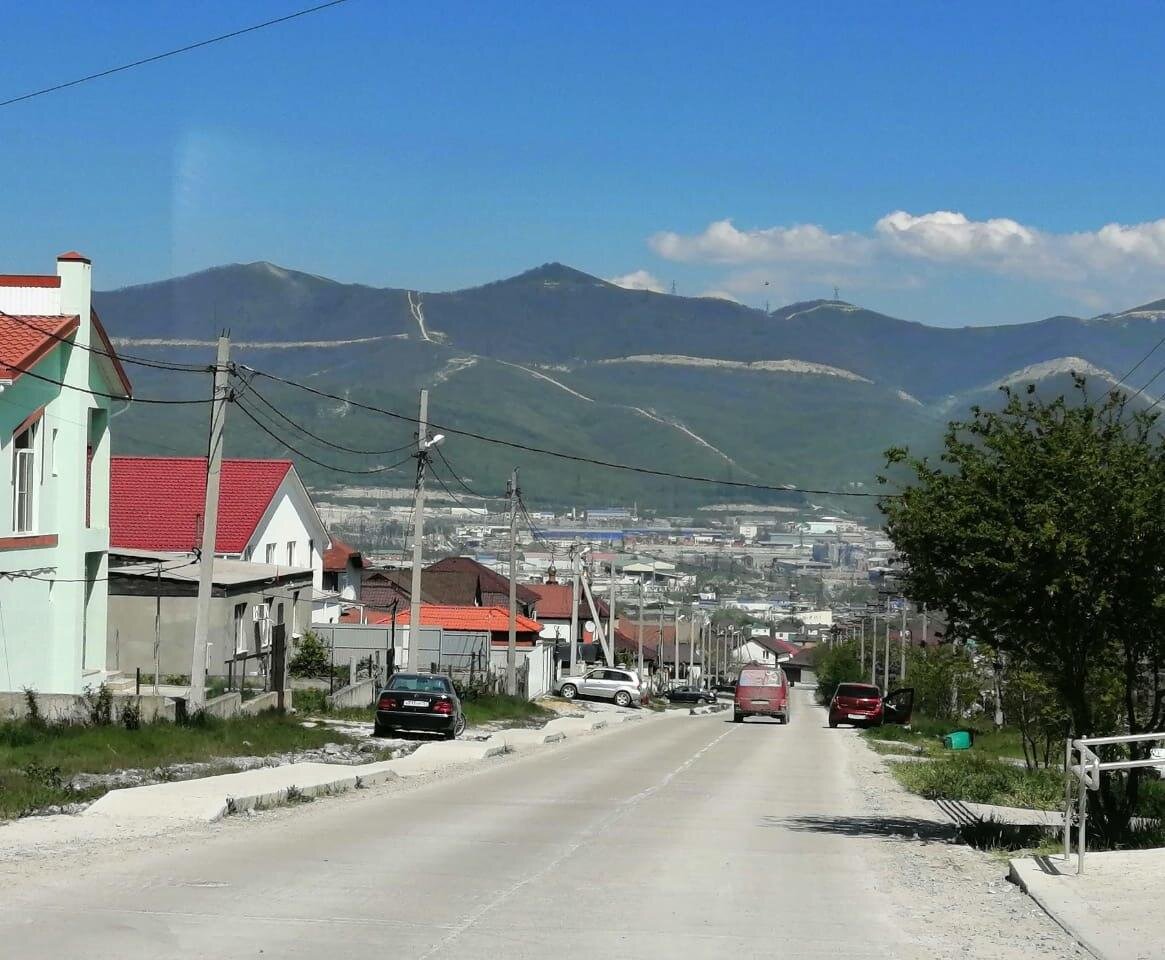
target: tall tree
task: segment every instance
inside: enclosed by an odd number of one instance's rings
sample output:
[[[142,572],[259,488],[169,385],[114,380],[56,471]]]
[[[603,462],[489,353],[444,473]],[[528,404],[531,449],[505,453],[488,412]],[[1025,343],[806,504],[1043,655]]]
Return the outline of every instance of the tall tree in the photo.
[[[1093,402],[1082,377],[1075,377],[1075,394],[1045,402],[1030,388],[1023,395],[1005,388],[1002,410],[973,408],[970,421],[950,423],[938,464],[897,449],[887,452],[888,472],[906,471],[905,489],[880,501],[890,534],[906,562],[905,579],[912,599],[945,609],[949,623],[966,637],[999,650],[1038,673],[1060,697],[1075,735],[1155,731],[1165,718],[1165,691],[1161,675],[1165,630],[1165,454],[1154,414],[1131,409],[1124,394],[1114,391]],[[1105,778],[1097,805],[1098,827],[1115,840],[1125,832],[1136,807],[1142,770]]]

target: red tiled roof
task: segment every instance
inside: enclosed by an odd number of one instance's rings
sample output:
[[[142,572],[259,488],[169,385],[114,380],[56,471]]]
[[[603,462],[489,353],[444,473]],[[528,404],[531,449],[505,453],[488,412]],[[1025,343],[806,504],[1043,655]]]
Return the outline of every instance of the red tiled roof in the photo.
[[[572,588],[570,585],[558,584],[531,584],[526,587],[538,596],[536,610],[539,616],[545,619],[571,619]]]
[[[206,487],[206,460],[202,458],[163,457],[112,457],[110,475],[110,546],[141,549],[189,551],[195,547],[200,537]],[[242,553],[292,465],[290,460],[231,460],[223,460],[220,491],[216,547],[216,553]]]
[[[421,626],[441,627],[448,630],[464,630],[498,632],[508,632],[509,612],[500,607],[473,607],[430,604],[421,604]],[[519,633],[539,633],[542,625],[527,617],[517,614],[516,627]],[[409,625],[409,611],[402,611],[397,616],[397,625]],[[392,615],[386,615],[386,619],[378,622],[388,622]]]
[[[71,335],[79,327],[79,316],[12,315],[0,313],[0,379],[14,380],[38,362],[60,343],[60,339]]]
[[[61,280],[58,275],[0,275],[0,287],[60,288]]]
[[[71,262],[82,262],[88,264],[92,263],[90,259],[81,253],[74,251],[69,251],[61,254],[56,258],[58,262],[62,261]]]
[[[355,558],[355,564],[358,568],[363,566],[361,553],[350,545],[333,537],[330,546],[323,555],[323,570],[330,572],[339,572],[344,571],[350,558]]]

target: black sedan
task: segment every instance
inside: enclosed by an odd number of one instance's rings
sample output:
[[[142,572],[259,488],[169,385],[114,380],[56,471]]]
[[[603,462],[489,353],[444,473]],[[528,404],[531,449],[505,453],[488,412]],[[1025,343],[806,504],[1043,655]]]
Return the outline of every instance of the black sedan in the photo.
[[[399,730],[436,732],[451,740],[463,732],[466,724],[460,701],[450,679],[443,675],[428,673],[397,673],[391,677],[387,685],[381,692],[377,700],[374,730],[375,736],[388,736]]]
[[[698,687],[684,686],[669,691],[666,695],[668,700],[673,703],[716,703],[716,695],[712,692]]]

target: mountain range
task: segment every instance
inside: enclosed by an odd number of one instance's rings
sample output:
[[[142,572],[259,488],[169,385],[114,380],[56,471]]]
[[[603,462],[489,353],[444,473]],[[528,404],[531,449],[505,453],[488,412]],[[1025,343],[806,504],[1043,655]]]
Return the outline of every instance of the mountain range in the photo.
[[[952,328],[904,321],[840,301],[800,302],[767,312],[724,300],[628,290],[556,262],[467,291],[431,293],[347,284],[265,263],[229,265],[174,279],[95,294],[95,304],[121,351],[136,357],[210,363],[218,329],[230,327],[235,361],[343,397],[413,417],[420,387],[430,388],[430,420],[444,426],[579,456],[744,483],[870,493],[886,447],[902,443],[930,450],[949,418],[997,397],[1000,383],[1036,382],[1045,390],[1062,390],[1072,369],[1110,384],[1162,339],[1165,300],[1094,318],[1059,316],[1025,324]],[[312,433],[354,450],[388,451],[408,444],[414,425],[255,376],[243,392],[240,403],[269,430],[231,413],[228,454],[287,455],[288,443],[306,481],[317,489],[411,485],[410,465],[367,475],[327,469],[368,470],[394,463],[407,453],[362,455],[329,447],[297,430],[271,407]],[[530,504],[596,505],[637,501],[671,511],[719,502],[804,503],[804,496],[669,479],[560,460],[451,433],[436,468],[454,495],[500,494],[512,466],[520,466],[525,497]],[[124,452],[202,452],[205,448],[205,409],[137,405],[119,419],[114,443]],[[208,377],[133,366],[138,396],[201,396],[209,391]],[[811,501],[870,514],[871,499],[810,496]],[[1165,360],[1146,363],[1133,382],[1147,381]]]

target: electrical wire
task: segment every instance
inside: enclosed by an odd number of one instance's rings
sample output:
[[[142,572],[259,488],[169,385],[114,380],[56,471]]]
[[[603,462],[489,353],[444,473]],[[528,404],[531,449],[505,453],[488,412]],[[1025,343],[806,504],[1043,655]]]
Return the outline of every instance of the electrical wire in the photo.
[[[341,5],[348,0],[331,0],[321,4],[200,41],[81,77],[0,101],[0,108],[25,101],[172,57],[285,22]]]
[[[144,404],[163,405],[182,405],[209,404],[215,402],[213,397],[197,399],[180,399],[146,398],[129,395],[117,395],[98,391],[88,387],[76,386],[35,373],[28,369],[6,362],[2,366],[34,379],[68,389],[108,399]]]
[[[439,446],[435,448],[439,456],[443,463],[457,483],[470,494],[478,499],[485,500],[504,501],[509,499],[505,496],[489,495],[482,494],[470,487],[466,481],[462,478],[447,458],[442,448]]]
[[[1165,342],[1165,336],[1162,336],[1144,356],[1117,381],[1113,388],[1118,387],[1126,382],[1130,376],[1146,362],[1152,354],[1156,352]]]
[[[120,362],[173,372],[212,373],[216,370],[215,364],[187,364],[143,358],[132,355],[102,350],[95,347],[82,345],[73,339],[43,328],[24,317],[0,311],[0,317],[14,321],[49,338],[95,355],[103,356]]]
[[[385,473],[398,468],[411,459],[412,455],[390,465],[366,469],[356,469],[346,468],[327,463],[310,456],[288,442],[277,434],[258,418],[252,411],[236,397],[231,400],[239,410],[261,430],[271,438],[288,450],[305,460],[333,472],[354,475],[361,475],[365,476]]]
[[[98,578],[63,578],[38,576],[36,570],[26,570],[22,571],[0,571],[0,580],[7,579],[23,579],[49,583],[101,583],[108,582],[113,578],[109,576]],[[198,561],[192,557],[175,563],[170,566],[159,569],[155,568],[143,572],[142,576],[155,576],[159,573],[164,573],[191,566]],[[116,548],[110,552],[116,554]],[[40,570],[49,568],[36,568]]]
[[[354,448],[329,440],[314,433],[284,413],[262,395],[248,380],[244,387],[244,391],[247,396],[252,395],[272,411],[276,416],[307,437],[325,446],[348,453],[367,456],[378,456],[395,454],[407,449],[413,449],[416,444],[415,439],[396,447],[380,450],[369,450]]]
[[[859,491],[838,491],[798,487],[792,484],[776,485],[684,474],[582,456],[535,446],[436,423],[429,423],[432,429],[526,452],[584,464],[670,479],[711,484],[723,487],[751,489],[783,493],[796,493],[825,496],[872,498],[879,499],[896,496],[895,494]],[[312,394],[337,401],[406,422],[417,423],[419,418],[334,395],[302,383],[248,367],[255,375],[293,386]]]

